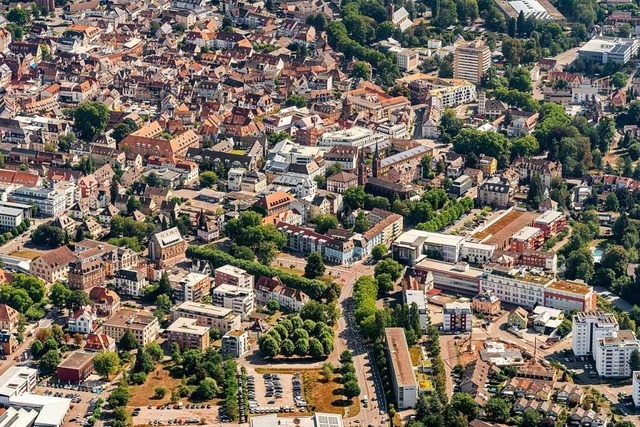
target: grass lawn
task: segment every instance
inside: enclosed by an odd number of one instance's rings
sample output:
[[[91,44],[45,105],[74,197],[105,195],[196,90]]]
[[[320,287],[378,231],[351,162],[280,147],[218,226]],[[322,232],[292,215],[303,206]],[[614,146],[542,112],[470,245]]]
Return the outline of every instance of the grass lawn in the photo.
[[[41,256],[42,254],[41,252],[29,250],[19,250],[10,255],[13,256],[32,260]]]
[[[166,365],[158,365],[156,369],[147,375],[147,379],[144,384],[131,387],[131,398],[129,402],[129,406],[144,406],[165,404],[170,402],[171,396],[171,390],[181,384],[181,379],[173,378],[169,375],[169,367]],[[165,397],[162,399],[153,399],[156,387],[162,387],[166,389]]]
[[[411,361],[413,366],[419,366],[422,356],[422,351],[419,345],[415,345],[409,348],[409,352],[411,357]]]
[[[315,412],[338,413],[344,416],[352,417],[358,414],[360,410],[360,405],[359,401],[356,397],[350,401],[345,399],[341,394],[342,385],[334,379],[328,382],[324,382],[319,370],[308,370],[303,373],[303,381],[306,399],[309,405]]]

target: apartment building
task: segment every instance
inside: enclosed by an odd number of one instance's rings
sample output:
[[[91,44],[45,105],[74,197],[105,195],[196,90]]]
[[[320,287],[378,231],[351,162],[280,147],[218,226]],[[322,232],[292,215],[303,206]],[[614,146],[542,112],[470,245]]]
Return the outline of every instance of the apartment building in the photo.
[[[491,64],[491,49],[481,40],[476,40],[472,42],[458,45],[455,51],[454,60],[454,77],[460,79],[464,79],[476,84],[480,83],[483,75],[489,68]]]
[[[411,71],[417,68],[419,64],[419,56],[418,52],[413,50],[400,47],[393,47],[389,49],[389,52],[395,55],[398,66],[401,70],[406,71]]]
[[[575,356],[587,356],[593,354],[594,345],[596,341],[602,338],[615,336],[619,328],[616,318],[613,314],[600,311],[593,311],[589,312],[582,312],[573,316],[572,323],[572,348]]]
[[[640,407],[640,371],[634,371],[632,375],[632,399],[635,407]]]
[[[545,238],[544,233],[541,229],[534,227],[526,226],[510,237],[510,250],[516,252],[521,253],[527,250],[538,250],[544,243]]]
[[[147,281],[145,275],[140,270],[120,269],[114,273],[114,279],[115,287],[119,294],[128,295],[135,297],[139,297],[143,296],[147,285]]]
[[[385,348],[387,352],[389,363],[390,375],[398,409],[402,410],[415,407],[418,396],[418,385],[411,360],[403,328],[385,328]]]
[[[425,333],[429,324],[429,315],[427,299],[427,294],[422,290],[403,290],[403,299],[406,304],[410,306],[415,303],[417,305],[419,314],[420,322],[422,328]]]
[[[596,310],[597,294],[592,287],[581,281],[575,281],[561,280],[552,283],[545,288],[544,295],[544,306],[557,309],[567,312],[574,310],[585,311]]]
[[[190,272],[183,278],[182,278],[178,284],[178,289],[182,294],[182,298],[178,298],[179,295],[176,295],[176,299],[181,299],[184,301],[200,302],[204,296],[210,295],[211,291],[211,280],[210,276],[203,274],[194,272]]]
[[[14,190],[9,197],[11,201],[37,206],[43,216],[56,217],[64,212],[67,207],[66,204],[66,196],[58,191],[57,189],[41,188],[23,186]]]
[[[307,294],[299,290],[285,286],[277,276],[270,278],[261,276],[256,283],[255,288],[255,304],[266,305],[269,301],[274,300],[278,302],[280,306],[293,311],[299,312],[310,299]]]
[[[209,334],[211,327],[198,325],[197,319],[192,319],[181,317],[179,317],[166,329],[168,346],[171,347],[173,343],[177,343],[182,351],[192,349],[206,350],[210,345],[210,338]]]
[[[567,220],[566,216],[563,212],[548,210],[534,220],[533,226],[542,230],[544,234],[545,239],[553,236],[561,232],[566,228]]]
[[[61,281],[67,281],[69,269],[69,264],[76,259],[75,254],[66,246],[61,246],[60,248],[47,252],[33,261],[31,265],[31,272],[32,274],[48,283],[53,283]]]
[[[231,308],[233,312],[243,317],[246,317],[254,311],[255,305],[254,293],[252,289],[228,284],[223,284],[213,289],[213,304],[225,308]]]
[[[595,345],[593,355],[595,363],[595,367],[600,377],[630,377],[632,372],[629,363],[632,351],[640,350],[640,342],[633,331],[627,330],[623,330],[618,332],[616,336],[605,337],[595,340]]]
[[[443,331],[471,331],[472,327],[472,312],[471,303],[455,302],[443,305],[443,325],[442,327]]]
[[[229,265],[225,265],[214,270],[214,274],[215,288],[223,284],[228,284],[247,289],[252,289],[254,285],[254,276],[242,269]]]
[[[157,337],[160,330],[160,326],[156,317],[150,313],[142,310],[121,309],[110,318],[103,324],[103,330],[105,334],[111,337],[118,343],[127,330],[132,331],[139,346],[144,346],[154,341]]]
[[[234,313],[232,309],[220,307],[209,304],[200,303],[189,301],[185,301],[172,309],[172,319],[176,320],[181,317],[193,319],[197,319],[197,324],[201,326],[207,326],[211,328],[217,328],[223,334],[231,330],[240,330],[240,316]]]
[[[230,356],[236,358],[241,357],[249,351],[249,344],[248,335],[246,331],[235,330],[227,332],[222,338],[221,352],[223,356]]]

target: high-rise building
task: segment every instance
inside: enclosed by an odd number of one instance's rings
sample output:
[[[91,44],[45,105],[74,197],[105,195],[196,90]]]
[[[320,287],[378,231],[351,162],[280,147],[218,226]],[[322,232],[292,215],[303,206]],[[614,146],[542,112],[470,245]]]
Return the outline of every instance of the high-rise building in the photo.
[[[484,73],[487,71],[491,64],[491,51],[487,45],[481,40],[477,40],[466,44],[462,44],[457,47],[455,51],[454,66],[454,77],[460,79],[464,79],[476,84],[480,82]]]
[[[575,356],[583,356],[592,355],[596,340],[606,337],[611,337],[616,335],[618,331],[618,324],[613,314],[603,312],[594,311],[579,313],[573,316],[572,335],[572,346]]]

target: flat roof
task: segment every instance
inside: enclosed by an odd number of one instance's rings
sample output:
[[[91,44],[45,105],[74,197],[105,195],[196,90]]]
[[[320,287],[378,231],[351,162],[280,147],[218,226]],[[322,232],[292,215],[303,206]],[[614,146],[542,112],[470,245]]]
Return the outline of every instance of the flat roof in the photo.
[[[550,210],[548,210],[534,220],[534,223],[541,224],[549,224],[559,219],[565,215],[562,212]]]
[[[481,269],[469,266],[463,269],[461,265],[425,258],[416,265],[417,268],[421,268],[425,270],[457,275],[475,279],[479,279],[485,272]]]
[[[91,352],[79,351],[75,351],[59,363],[58,367],[73,369],[79,369],[83,367],[88,363],[92,361],[96,353]]]
[[[548,288],[582,295],[585,295],[589,293],[593,290],[592,286],[586,285],[586,284],[568,281],[558,281],[549,285]]]
[[[408,305],[411,305],[412,303],[416,303],[419,309],[427,309],[427,297],[424,291],[420,290],[404,290],[404,297]]]
[[[207,304],[189,301],[187,301],[182,303],[175,308],[175,311],[183,311],[196,313],[208,316],[223,318],[230,314],[232,314],[233,310],[229,308],[227,308],[211,305],[213,304]]]
[[[526,241],[536,236],[537,235],[543,233],[540,229],[535,227],[525,226],[516,233],[511,237],[513,240],[520,241]]]
[[[139,311],[127,309],[121,309],[105,322],[103,326],[122,327],[127,327],[131,329],[143,329],[154,322],[157,322],[157,318],[147,311]]]
[[[385,340],[387,348],[389,352],[392,365],[393,373],[396,377],[396,383],[399,387],[412,386],[417,388],[417,383],[403,328],[394,328],[385,328]]]
[[[203,336],[209,332],[210,328],[206,326],[197,326],[197,319],[178,317],[166,330],[167,332],[171,332],[187,334],[194,335]]]

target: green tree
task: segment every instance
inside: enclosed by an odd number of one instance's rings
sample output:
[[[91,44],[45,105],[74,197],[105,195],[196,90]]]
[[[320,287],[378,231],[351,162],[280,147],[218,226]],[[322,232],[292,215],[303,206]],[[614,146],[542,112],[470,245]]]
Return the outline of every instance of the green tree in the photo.
[[[487,401],[485,405],[485,414],[489,420],[502,423],[507,421],[509,418],[511,406],[510,402],[502,398],[493,396]]]
[[[622,72],[615,72],[611,77],[611,84],[618,89],[625,87],[627,83],[627,79],[628,79],[626,74]]]
[[[343,386],[342,394],[348,399],[352,399],[355,397],[360,395],[360,388],[358,384],[357,380],[351,380],[346,382]]]
[[[34,358],[35,359],[39,359],[42,354],[43,350],[43,345],[41,341],[37,339],[35,340],[34,340],[30,347],[30,350]]]
[[[216,173],[209,171],[205,171],[207,172],[202,172],[199,177],[200,186],[202,187],[209,188],[216,184],[218,181],[218,177]]]
[[[337,219],[334,215],[319,215],[313,220],[316,225],[316,229],[315,230],[317,233],[324,234],[330,229],[339,229],[339,223]]]
[[[61,308],[65,307],[67,300],[72,293],[70,289],[62,283],[57,282],[52,285],[51,290],[50,297],[51,301],[56,307]]]
[[[15,24],[23,26],[27,24],[30,20],[30,13],[27,9],[23,9],[19,7],[15,7],[9,11],[6,17],[11,22]]]
[[[60,364],[61,360],[58,350],[53,349],[46,352],[41,358],[38,365],[39,369],[42,374],[46,376],[55,374],[57,366]]]
[[[41,224],[32,232],[31,240],[38,245],[44,245],[56,248],[66,244],[68,241],[68,236],[62,228],[51,225]]]
[[[280,352],[283,356],[288,357],[292,357],[295,353],[295,346],[292,340],[288,339],[284,339],[280,347]]]
[[[382,274],[388,274],[394,282],[398,280],[402,274],[403,268],[401,264],[396,261],[392,259],[384,259],[377,264],[374,270],[374,276],[377,277]]]
[[[307,100],[304,96],[300,95],[292,94],[287,99],[284,106],[288,107],[295,106],[299,108],[303,108],[307,107]]]
[[[258,341],[260,351],[263,357],[272,358],[278,355],[280,350],[277,342],[273,336],[268,334],[264,334],[266,335],[262,335]]]
[[[622,245],[612,245],[607,247],[603,255],[600,263],[602,268],[607,269],[612,269],[617,277],[621,277],[627,275],[627,269],[629,261],[629,255]]]
[[[520,424],[519,422],[519,427],[540,427],[542,420],[542,415],[537,411],[533,409],[528,409],[524,411]]]
[[[93,360],[94,370],[100,375],[105,378],[109,379],[110,375],[114,374],[117,372],[120,365],[120,359],[117,354],[117,353],[109,351],[102,351],[95,355]]]
[[[534,173],[529,184],[529,187],[527,195],[527,200],[533,209],[537,209],[543,200],[544,194],[544,190],[542,182],[539,173]]]
[[[160,345],[154,342],[146,345],[145,348],[146,351],[149,355],[153,361],[157,363],[162,361],[164,357],[164,352],[160,346]]]
[[[605,203],[605,209],[609,211],[618,212],[620,209],[620,205],[617,197],[615,193],[609,193],[606,198]]]
[[[535,137],[529,134],[522,137],[517,138],[512,142],[511,147],[511,156],[514,157],[517,155],[519,155],[523,157],[527,157],[535,154],[540,150],[539,144]]]
[[[153,359],[146,350],[142,347],[138,347],[135,362],[133,367],[132,372],[137,373],[142,372],[146,374],[150,373],[154,367]]]
[[[219,391],[218,385],[216,381],[212,378],[204,378],[199,384],[194,394],[196,399],[204,401],[214,398]]]
[[[564,319],[558,327],[557,330],[558,335],[562,338],[566,337],[571,331],[572,327],[572,323],[567,319]]]
[[[367,81],[371,79],[371,70],[370,66],[367,62],[359,61],[354,64],[351,74],[351,77],[355,78],[359,78]]]
[[[73,115],[75,122],[75,126],[80,129],[84,136],[91,140],[95,135],[105,131],[107,123],[109,119],[109,110],[105,105],[99,102],[87,102],[81,104],[74,110]]]
[[[463,414],[467,417],[468,420],[472,420],[476,418],[479,412],[479,406],[472,396],[467,393],[455,393],[452,398],[451,405],[454,410]]]
[[[516,90],[520,92],[531,92],[532,88],[532,82],[531,77],[529,72],[526,68],[522,67],[517,67],[513,72],[509,80],[509,89]]]
[[[299,338],[295,343],[295,354],[302,357],[307,355],[309,352],[309,340],[305,338]]]
[[[595,273],[593,262],[593,256],[591,251],[588,247],[584,247],[577,250],[573,251],[566,261],[565,267],[566,267],[565,275],[567,279],[581,279],[589,282],[593,277]]]
[[[383,244],[379,244],[375,246],[374,247],[371,252],[372,257],[377,261],[381,260],[386,254],[387,253],[387,249],[386,245]]]
[[[91,304],[91,301],[88,294],[82,290],[73,290],[67,299],[66,306],[67,308],[72,309]]]
[[[366,231],[370,228],[370,223],[366,215],[363,211],[359,211],[355,219],[353,231],[356,233],[362,233]]]
[[[120,123],[115,126],[111,135],[118,145],[126,136],[139,129],[135,121],[129,118],[125,118],[122,123]]]
[[[325,363],[324,363],[321,370],[321,374],[323,378],[324,382],[328,382],[332,380],[334,373],[334,369],[333,365],[329,362]]]
[[[360,209],[364,208],[364,204],[366,196],[363,188],[359,186],[347,188],[343,194],[343,201],[346,207],[351,210]]]
[[[307,263],[305,267],[305,277],[313,279],[323,276],[326,269],[321,252],[312,252],[307,258]]]
[[[629,363],[630,368],[632,372],[640,370],[640,351],[636,350],[633,350],[630,356]]]
[[[376,280],[378,287],[380,293],[389,293],[393,290],[394,282],[390,274],[386,273],[381,274],[377,275]]]
[[[137,343],[134,335],[131,330],[127,330],[123,335],[118,344],[119,350],[128,352],[137,348]]]
[[[315,338],[311,338],[309,342],[309,354],[314,358],[319,358],[323,356],[324,354],[324,348],[322,344],[319,339]]]
[[[135,196],[131,195],[127,201],[127,211],[129,215],[132,215],[135,211],[140,209],[142,205],[139,199]]]

